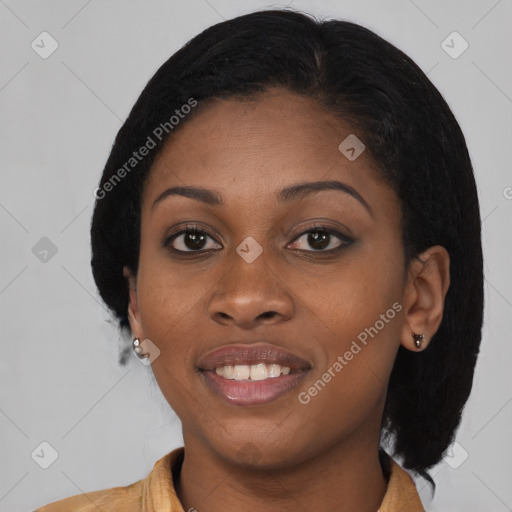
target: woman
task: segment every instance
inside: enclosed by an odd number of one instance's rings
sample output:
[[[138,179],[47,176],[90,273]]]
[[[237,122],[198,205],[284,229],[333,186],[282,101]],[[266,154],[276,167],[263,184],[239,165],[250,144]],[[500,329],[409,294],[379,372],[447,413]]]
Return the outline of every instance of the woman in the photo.
[[[162,393],[182,422],[184,445],[161,458],[147,477],[131,485],[75,496],[37,510],[162,511],[278,510],[415,511],[424,510],[408,469],[434,483],[426,470],[438,463],[453,440],[471,388],[481,335],[483,311],[483,280],[479,206],[472,168],[462,132],[441,95],[409,57],[370,31],[355,24],[335,20],[319,22],[297,12],[273,10],[244,15],[208,28],[172,56],[150,80],[117,136],[99,186],[91,230],[93,275],[104,300],[133,339],[133,352],[151,367]]]

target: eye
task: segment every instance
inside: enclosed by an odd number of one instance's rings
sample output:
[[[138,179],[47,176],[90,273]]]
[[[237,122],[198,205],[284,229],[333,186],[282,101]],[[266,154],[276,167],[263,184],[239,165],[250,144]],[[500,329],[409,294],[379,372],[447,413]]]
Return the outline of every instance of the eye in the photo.
[[[221,247],[207,232],[194,226],[187,226],[186,228],[166,238],[163,245],[167,247],[168,245],[174,252],[201,252],[219,248]]]
[[[291,248],[312,252],[332,252],[343,249],[345,247],[353,243],[353,239],[330,227],[326,226],[316,226],[303,233],[295,239]],[[303,247],[295,247],[302,241]],[[311,247],[312,249],[308,249],[305,245]]]
[[[317,252],[328,253],[338,251],[353,243],[354,240],[335,229],[328,226],[316,226],[300,234],[292,243],[291,248],[309,252]],[[201,253],[221,248],[223,247],[211,237],[208,232],[202,229],[197,226],[191,225],[169,236],[164,240],[163,245],[168,248],[177,253]],[[300,247],[301,240],[303,247]]]

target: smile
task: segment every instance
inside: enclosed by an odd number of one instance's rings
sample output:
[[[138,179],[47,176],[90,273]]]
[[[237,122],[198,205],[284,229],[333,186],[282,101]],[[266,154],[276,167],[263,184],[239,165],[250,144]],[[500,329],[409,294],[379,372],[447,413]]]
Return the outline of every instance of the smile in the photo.
[[[215,369],[216,374],[226,379],[233,380],[246,380],[259,381],[271,378],[276,378],[290,373],[290,367],[274,364],[256,363],[258,364],[246,365],[229,365],[217,367]]]
[[[261,405],[269,403],[275,400],[299,386],[309,372],[309,370],[305,370],[295,373],[283,374],[281,368],[279,376],[267,377],[263,379],[255,380],[250,378],[227,378],[218,374],[217,371],[202,371],[201,374],[206,385],[216,394],[232,405],[244,406]],[[250,367],[247,365],[236,366],[242,370],[237,370],[239,377],[246,375]],[[227,367],[222,367],[221,372]]]

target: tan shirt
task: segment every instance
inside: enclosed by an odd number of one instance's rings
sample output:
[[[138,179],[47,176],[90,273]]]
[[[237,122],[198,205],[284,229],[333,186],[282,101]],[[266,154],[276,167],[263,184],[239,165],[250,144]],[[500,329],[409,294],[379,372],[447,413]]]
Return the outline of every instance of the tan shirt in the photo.
[[[180,447],[167,454],[157,461],[148,476],[144,479],[125,487],[118,487],[82,494],[58,501],[40,508],[33,512],[185,512],[179,500],[175,490],[175,483],[178,479],[184,455],[184,447]],[[410,475],[391,458],[390,476],[386,494],[377,512],[425,512],[413,481]]]

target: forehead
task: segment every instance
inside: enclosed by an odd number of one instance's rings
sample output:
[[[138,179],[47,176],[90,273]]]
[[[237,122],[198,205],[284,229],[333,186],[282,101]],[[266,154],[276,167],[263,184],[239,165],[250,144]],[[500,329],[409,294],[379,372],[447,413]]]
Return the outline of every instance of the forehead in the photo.
[[[255,198],[259,192],[267,194],[292,183],[328,179],[342,179],[355,188],[367,190],[367,194],[382,192],[383,182],[368,155],[363,152],[357,159],[351,161],[339,149],[340,144],[355,131],[348,123],[329,113],[314,100],[282,89],[272,89],[250,100],[228,99],[216,99],[191,119],[186,121],[169,138],[155,160],[145,188],[144,202],[158,195],[164,187],[175,185],[186,185],[213,188],[236,202],[237,196],[251,191]],[[364,139],[364,135],[359,134],[357,138]]]

